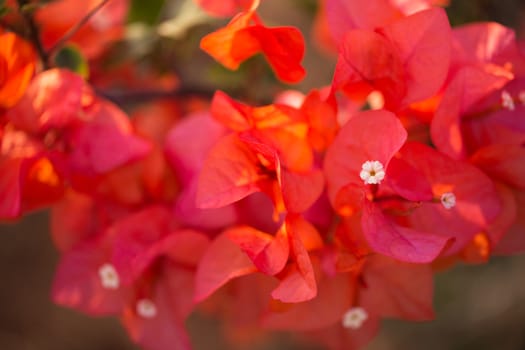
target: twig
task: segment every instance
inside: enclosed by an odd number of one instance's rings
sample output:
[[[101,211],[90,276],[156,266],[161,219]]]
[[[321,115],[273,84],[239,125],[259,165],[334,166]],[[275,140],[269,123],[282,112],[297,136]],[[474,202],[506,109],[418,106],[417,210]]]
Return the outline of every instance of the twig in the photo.
[[[22,8],[28,4],[28,0],[17,0],[19,11],[21,15],[26,23],[29,30],[29,38],[33,44],[42,62],[43,68],[46,69],[50,68],[50,64],[49,60],[50,54],[46,51],[40,38],[39,31],[36,23],[31,13],[26,11]]]
[[[198,87],[192,88],[188,87],[186,88],[181,88],[174,90],[154,90],[106,91],[97,89],[97,94],[106,98],[119,105],[123,105],[133,103],[150,101],[151,100],[166,98],[184,98],[194,96],[198,96],[210,99],[216,91]]]
[[[65,44],[71,37],[77,33],[79,29],[83,26],[104,6],[110,1],[108,0],[103,0],[92,9],[76,24],[72,27],[53,45],[49,51],[49,55],[53,53]]]

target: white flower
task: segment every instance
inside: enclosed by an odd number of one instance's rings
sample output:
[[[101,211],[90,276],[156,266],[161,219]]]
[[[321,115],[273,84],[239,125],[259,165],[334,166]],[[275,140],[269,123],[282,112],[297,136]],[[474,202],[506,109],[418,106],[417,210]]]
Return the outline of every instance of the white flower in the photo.
[[[119,288],[120,282],[119,276],[115,268],[112,264],[106,263],[101,266],[98,270],[98,274],[100,279],[101,285],[106,289],[114,290]]]
[[[149,319],[154,318],[157,314],[157,308],[153,301],[149,299],[141,299],[137,302],[136,307],[136,311],[138,315],[144,318]]]
[[[362,164],[362,169],[360,173],[360,177],[364,182],[366,184],[378,184],[384,179],[385,175],[383,164],[376,160],[374,161],[367,161]]]
[[[442,194],[440,199],[442,204],[446,209],[450,209],[454,207],[456,204],[456,196],[451,192],[447,192]]]
[[[506,109],[512,111],[516,110],[515,109],[515,106],[514,101],[511,95],[505,90],[501,93],[502,106]]]
[[[348,328],[355,330],[359,329],[368,318],[368,314],[364,308],[360,307],[352,307],[343,315],[342,322],[343,327]]]

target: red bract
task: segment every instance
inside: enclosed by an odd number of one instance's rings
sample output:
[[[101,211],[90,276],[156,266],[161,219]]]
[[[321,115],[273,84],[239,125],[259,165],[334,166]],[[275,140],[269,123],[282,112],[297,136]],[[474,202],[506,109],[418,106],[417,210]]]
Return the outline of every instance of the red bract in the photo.
[[[193,308],[193,278],[195,265],[208,245],[208,238],[200,232],[177,228],[171,220],[169,210],[159,206],[153,206],[121,218],[92,238],[85,240],[66,253],[60,264],[54,286],[54,297],[56,302],[80,309],[91,314],[120,314],[133,339],[148,349],[164,349],[166,346],[176,344],[178,349],[189,349],[189,340],[184,328],[184,321]]]
[[[221,235],[215,239],[200,264],[197,276],[197,289],[196,300],[200,301],[206,298],[231,279],[259,271],[265,274],[277,277],[281,282],[271,293],[272,298],[288,303],[300,302],[314,298],[318,292],[313,269],[308,252],[320,248],[322,243],[318,233],[314,227],[303,219],[295,216],[289,216],[285,221],[275,236],[255,229],[248,226],[235,227],[227,230]],[[224,264],[221,259],[225,260]]]
[[[394,115],[386,111],[373,111],[359,113],[347,122],[327,152],[324,165],[328,184],[328,191],[331,202],[337,212],[344,216],[348,216],[358,213],[362,210],[362,226],[365,237],[372,248],[376,251],[400,260],[411,262],[429,262],[438,256],[448,241],[447,237],[415,230],[409,227],[402,227],[397,225],[384,214],[379,201],[381,187],[377,188],[378,181],[368,183],[361,173],[365,170],[365,164],[369,162],[377,162],[382,168],[371,170],[370,175],[374,172],[381,173],[389,179],[389,163],[406,139],[406,133],[401,124]],[[429,194],[425,186],[421,186],[422,192],[405,194],[407,200],[429,200]],[[399,191],[400,196],[404,195],[404,191]],[[401,173],[396,176],[405,176]]]
[[[446,236],[452,236],[455,240],[448,248],[445,253],[449,255],[458,251],[479,232],[486,232],[492,222],[500,213],[502,209],[499,195],[491,179],[478,169],[467,163],[453,160],[429,147],[418,143],[408,143],[400,150],[400,158],[418,169],[431,186],[434,197],[443,199],[443,193],[454,193],[455,203],[453,207],[447,209],[447,205],[438,205],[424,201],[407,217],[410,227],[419,230],[438,235],[443,235],[441,225],[446,225],[450,231]]]
[[[485,123],[485,117],[498,110],[502,110],[501,105],[501,88],[515,78],[514,72],[519,73],[524,60],[517,51],[514,32],[498,24],[492,23],[482,23],[453,29],[453,56],[451,76],[447,85],[441,102],[436,111],[431,127],[432,142],[442,151],[455,158],[464,158],[479,146],[479,136],[485,137],[483,127]],[[495,137],[499,143],[508,137],[500,134]],[[474,136],[474,140],[465,139],[465,131]],[[512,94],[519,94],[519,84],[515,85]],[[497,132],[501,127],[496,127],[495,131],[488,131],[487,135]],[[473,150],[468,150],[466,143],[470,143]],[[514,118],[503,118],[510,121]],[[468,123],[471,118],[473,123]],[[495,126],[491,125],[487,130]],[[467,128],[463,126],[469,124]]]
[[[406,17],[374,30],[357,29],[346,32],[343,40],[340,45],[340,53],[333,81],[333,89],[341,89],[350,95],[356,95],[365,96],[374,90],[379,90],[383,94],[386,109],[396,110],[406,107],[411,103],[423,100],[435,94],[444,82],[448,70],[450,57],[450,26],[444,10],[438,9],[434,9],[419,12],[413,15]]]
[[[14,126],[25,131],[36,135],[46,143],[47,148],[56,149],[61,152],[68,153],[68,162],[71,171],[83,177],[96,175],[107,172],[129,162],[142,157],[149,151],[149,145],[144,141],[134,136],[127,116],[118,108],[105,100],[96,98],[88,85],[78,76],[66,70],[52,69],[39,74],[32,82],[26,93],[15,107],[8,111],[7,116]],[[107,151],[112,148],[112,152]]]
[[[30,44],[23,40],[14,33],[5,32],[0,27],[0,108],[9,108],[16,104],[19,99],[24,93],[33,75],[35,67],[35,62],[36,58],[33,49]]]
[[[225,128],[210,117],[209,113],[197,113],[188,116],[169,131],[164,147],[166,155],[178,178],[182,187],[174,207],[174,214],[180,222],[195,227],[210,229],[222,228],[232,224],[239,218],[235,208],[231,205],[220,208],[206,209],[196,208],[196,197],[199,175],[207,154],[215,143],[226,133]],[[208,136],[195,139],[195,135],[201,133]]]
[[[9,128],[3,132],[1,140],[2,152],[0,156],[0,166],[2,173],[0,184],[0,190],[3,199],[0,208],[0,217],[12,219],[17,217],[24,213],[50,204],[59,199],[63,195],[66,173],[63,156],[56,152],[47,152],[38,141],[28,137],[25,133]]]
[[[301,32],[293,27],[280,27],[268,28],[261,23],[255,12],[255,5],[250,10],[240,13],[225,27],[202,38],[200,45],[202,49],[227,68],[234,70],[238,68],[241,63],[250,57],[258,53],[263,53],[276,73],[279,79],[289,83],[296,83],[304,78],[305,72],[301,64],[304,53],[304,42]]]
[[[302,212],[312,205],[322,192],[323,178],[320,170],[315,167],[312,149],[308,142],[308,126],[302,113],[294,108],[282,105],[272,105],[254,108],[234,101],[219,91],[215,96],[212,105],[212,112],[215,118],[237,132],[221,138],[208,155],[201,173],[197,193],[197,206],[204,208],[215,208],[233,203],[253,193],[261,191],[267,193],[273,201],[277,211]]]

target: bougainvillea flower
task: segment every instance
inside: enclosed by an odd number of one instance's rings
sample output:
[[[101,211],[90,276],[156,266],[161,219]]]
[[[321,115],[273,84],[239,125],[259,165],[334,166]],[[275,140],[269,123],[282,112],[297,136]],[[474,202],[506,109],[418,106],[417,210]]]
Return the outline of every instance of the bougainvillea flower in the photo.
[[[64,253],[61,257],[55,275],[52,288],[52,296],[54,303],[76,309],[91,315],[109,315],[121,312],[131,296],[131,289],[121,285],[119,274],[111,263],[111,239],[99,233],[80,242],[72,249]]]
[[[233,70],[237,69],[242,62],[258,53],[263,53],[269,62],[279,79],[289,83],[296,83],[304,77],[305,73],[301,63],[304,53],[304,40],[299,30],[293,27],[278,27],[270,28],[263,25],[258,18],[253,5],[251,10],[239,14],[225,27],[202,38],[200,47],[220,63],[226,67]]]
[[[63,128],[83,118],[80,114],[81,109],[93,100],[93,94],[91,90],[82,78],[78,75],[68,70],[60,69],[52,69],[40,73],[32,80],[26,92],[17,105],[8,111],[7,116],[10,121],[18,128],[25,131],[33,133],[38,133],[45,132],[54,128]]]
[[[446,252],[447,255],[456,253],[470,241],[477,233],[486,231],[502,210],[500,196],[492,180],[480,170],[466,162],[454,160],[428,146],[417,143],[408,143],[400,150],[400,158],[419,170],[431,185],[434,198],[439,198],[442,205],[437,205],[430,202],[423,202],[406,218],[411,228],[432,234],[443,235],[440,225],[446,225],[451,232],[446,235],[454,237],[454,242],[450,244]]]
[[[346,32],[339,49],[340,53],[332,84],[335,89],[341,89],[351,95],[365,96],[375,90],[382,92],[385,102],[385,108],[395,110],[405,107],[411,103],[423,100],[435,94],[443,83],[447,75],[450,58],[450,26],[445,13],[441,8],[422,11],[375,30],[356,29]]]
[[[361,112],[349,120],[342,129],[327,152],[324,166],[327,179],[328,193],[332,204],[338,213],[346,217],[362,211],[362,226],[365,237],[373,250],[400,260],[410,262],[429,262],[436,258],[441,252],[449,238],[445,236],[418,231],[411,228],[399,226],[385,215],[378,200],[378,184],[386,177],[385,181],[398,190],[400,196],[410,201],[432,200],[432,194],[424,184],[416,187],[419,191],[402,191],[403,182],[397,183],[388,180],[389,164],[406,139],[406,132],[394,114],[382,110],[378,111]],[[412,178],[419,182],[424,182],[425,178],[418,179],[417,171]],[[390,177],[406,176],[404,171]]]
[[[302,331],[319,329],[329,327],[335,324],[339,324],[345,312],[351,307],[356,295],[356,279],[351,276],[347,273],[334,276],[329,276],[322,274],[318,283],[318,292],[315,298],[308,301],[289,305],[283,310],[275,310],[275,307],[265,311],[262,318],[262,325],[266,328],[273,329]],[[314,265],[314,269],[319,269],[319,266]]]
[[[71,37],[70,41],[77,44],[82,53],[89,58],[93,58],[101,53],[106,47],[110,43],[122,37],[124,30],[124,25],[129,5],[129,0],[117,0],[112,1],[105,5],[84,25]],[[41,34],[44,45],[48,49],[52,47],[75,25],[83,19],[89,12],[100,3],[99,1],[91,0],[80,3],[70,0],[60,0],[47,4],[36,12],[36,19],[40,26]]]
[[[185,320],[193,308],[191,296],[193,292],[193,273],[171,261],[167,260],[160,263],[159,274],[160,279],[155,282],[147,293],[136,293],[135,297],[124,309],[121,319],[133,341],[148,350],[163,350],[167,348],[186,350],[191,350],[190,340],[184,325]]]
[[[32,210],[41,208],[58,200],[63,195],[66,176],[66,171],[63,157],[58,152],[47,152],[42,144],[37,140],[33,139],[24,133],[13,129],[9,127],[4,130],[0,142],[1,147],[0,158],[0,166],[2,173],[0,184],[0,190],[3,199],[0,208],[0,217],[12,219]]]
[[[224,125],[237,132],[221,138],[209,153],[201,173],[197,193],[197,206],[204,208],[214,208],[233,203],[255,192],[265,192],[274,202],[277,213],[286,210],[293,212],[302,212],[309,208],[321,194],[323,186],[323,176],[314,163],[313,151],[308,141],[308,125],[304,119],[304,115],[297,109],[282,105],[272,105],[254,108],[232,100],[223,93],[217,92],[212,103],[212,115]]]
[[[6,32],[0,28],[0,108],[9,108],[16,104],[25,91],[34,73],[36,57],[31,45],[13,33]]]
[[[198,112],[187,116],[172,128],[167,135],[164,147],[166,155],[171,166],[175,171],[181,187],[182,187],[174,206],[174,214],[181,223],[194,227],[205,229],[218,229],[226,227],[234,223],[239,219],[235,208],[231,205],[218,208],[210,208],[204,209],[196,207],[196,198],[199,175],[207,154],[215,143],[226,133],[226,129],[212,118],[209,113]],[[207,137],[195,139],[195,133],[205,133]]]
[[[197,289],[196,300],[201,301],[232,279],[259,271],[267,275],[277,277],[280,281],[278,285],[271,293],[272,298],[287,303],[295,303],[313,299],[317,294],[317,285],[313,268],[308,252],[318,249],[323,245],[318,232],[313,226],[303,219],[294,215],[289,215],[275,236],[247,226],[239,226],[228,229],[213,242],[200,264],[197,274]],[[226,263],[222,263],[220,259],[225,256],[229,256]]]
[[[197,303],[207,298],[218,289],[227,283],[232,279],[253,273],[258,270],[247,255],[240,249],[238,245],[231,240],[225,232],[215,238],[201,258],[196,274],[195,290],[195,294],[194,298]]]
[[[145,156],[150,150],[149,143],[134,135],[127,116],[116,106],[109,102],[102,100],[98,100],[83,111],[89,122],[82,125],[71,132],[70,141],[74,146],[69,156],[70,167],[73,172],[77,172],[83,175],[88,175],[105,173],[127,163]]]
[[[516,123],[511,115],[515,106],[520,109],[519,94],[524,85],[517,80],[513,80],[520,71],[524,61],[517,52],[514,31],[495,23],[483,23],[459,28],[453,31],[453,71],[431,124],[431,134],[433,143],[443,152],[455,158],[465,158],[479,147],[505,139],[505,143],[520,136],[515,134]],[[507,97],[507,103],[513,104],[505,107],[503,97]],[[504,86],[508,86],[508,90],[500,91]],[[495,119],[488,120],[493,114]],[[514,99],[519,102],[514,104]]]

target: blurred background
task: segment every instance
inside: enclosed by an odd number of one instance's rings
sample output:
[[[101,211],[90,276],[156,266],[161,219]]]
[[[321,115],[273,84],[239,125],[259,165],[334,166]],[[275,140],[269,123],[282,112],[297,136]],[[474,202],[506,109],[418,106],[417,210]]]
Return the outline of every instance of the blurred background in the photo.
[[[29,215],[17,223],[0,223],[0,350],[128,350],[137,349],[130,341],[117,320],[110,318],[91,318],[70,310],[53,305],[49,296],[51,283],[58,256],[49,236],[48,227],[48,213],[44,211]],[[436,276],[435,298],[436,320],[428,323],[411,323],[396,321],[385,321],[380,334],[365,350],[417,350],[422,349],[471,350],[525,350],[525,256],[494,258],[488,265],[474,266],[458,266]],[[143,64],[155,64],[167,70],[177,61],[176,72],[182,80],[192,85],[213,89],[236,90],[245,73],[242,69],[234,75],[213,65],[209,59],[198,51],[199,37],[226,21],[214,21],[209,25],[209,19],[183,9],[179,1],[135,0],[129,18],[127,41],[116,47],[124,55],[130,54]],[[493,20],[515,28],[521,37],[525,37],[525,2],[521,0],[453,0],[447,9],[452,26],[473,21]],[[196,350],[220,349],[251,350],[279,349],[302,350],[320,349],[312,345],[298,343],[285,335],[279,335],[263,344],[252,344],[234,349],[221,338],[220,325],[217,321],[194,314],[187,322]],[[299,26],[308,39],[316,3],[312,0],[264,0],[261,9],[261,16],[268,25],[283,24]],[[303,90],[330,83],[334,61],[309,45],[304,63],[308,76],[298,87]],[[275,84],[263,77],[257,90],[259,94],[272,94],[272,89],[264,90],[264,84]],[[270,96],[254,96],[262,102]],[[209,74],[201,74],[205,66]]]

